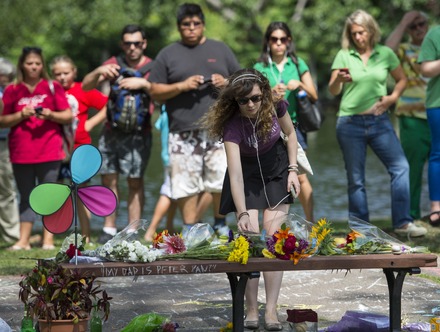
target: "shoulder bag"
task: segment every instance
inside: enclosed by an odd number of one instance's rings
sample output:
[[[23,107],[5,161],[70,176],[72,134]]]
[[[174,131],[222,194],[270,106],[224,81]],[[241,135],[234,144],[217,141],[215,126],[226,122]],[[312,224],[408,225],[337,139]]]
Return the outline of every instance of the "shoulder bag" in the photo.
[[[323,109],[319,101],[312,103],[308,97],[305,91],[300,90],[297,95],[297,111],[296,111],[299,128],[301,131],[306,133],[318,130],[321,126],[324,120],[325,116]],[[297,64],[298,73],[299,75],[299,68]]]

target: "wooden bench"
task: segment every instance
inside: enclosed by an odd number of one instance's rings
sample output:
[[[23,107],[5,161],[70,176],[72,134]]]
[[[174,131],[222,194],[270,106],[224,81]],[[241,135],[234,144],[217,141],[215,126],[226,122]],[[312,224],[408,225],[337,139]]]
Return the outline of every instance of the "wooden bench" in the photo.
[[[73,269],[77,268],[81,271],[91,273],[99,277],[129,277],[153,275],[163,275],[221,273],[226,273],[230,283],[232,297],[233,315],[233,331],[244,331],[244,296],[247,279],[260,276],[258,271],[284,271],[307,270],[325,270],[382,269],[386,277],[389,293],[389,307],[390,331],[401,331],[401,296],[404,279],[407,274],[420,274],[420,267],[437,267],[437,256],[432,254],[403,254],[399,255],[387,254],[376,254],[374,255],[320,256],[315,256],[302,260],[296,266],[292,262],[277,259],[255,258],[250,258],[246,265],[219,260],[182,260],[160,261],[149,263],[137,263],[107,262],[88,264],[61,264],[66,268]]]

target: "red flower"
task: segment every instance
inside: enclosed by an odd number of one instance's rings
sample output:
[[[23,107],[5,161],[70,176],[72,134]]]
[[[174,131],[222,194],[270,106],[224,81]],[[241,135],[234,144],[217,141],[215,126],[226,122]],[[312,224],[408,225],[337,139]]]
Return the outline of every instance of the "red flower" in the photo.
[[[294,252],[296,247],[296,243],[297,241],[295,236],[291,235],[285,240],[285,242],[283,248],[285,253],[292,253]]]
[[[76,248],[75,245],[71,244],[70,244],[69,248],[66,252],[66,254],[69,258],[73,258],[75,255]],[[79,256],[81,256],[81,252],[79,249],[77,252],[78,257]]]

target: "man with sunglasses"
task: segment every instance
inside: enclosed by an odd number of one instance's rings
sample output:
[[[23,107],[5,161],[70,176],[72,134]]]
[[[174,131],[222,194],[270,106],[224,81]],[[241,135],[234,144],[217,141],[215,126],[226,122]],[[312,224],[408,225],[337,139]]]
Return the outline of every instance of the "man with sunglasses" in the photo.
[[[216,96],[216,89],[222,87],[225,83],[226,78],[240,68],[239,64],[231,50],[224,43],[209,39],[204,36],[205,24],[205,17],[199,5],[195,4],[185,3],[178,8],[177,17],[177,27],[180,34],[181,40],[170,45],[161,50],[156,58],[150,77],[151,86],[150,95],[157,101],[165,103],[169,118],[169,141],[172,197],[176,199],[182,214],[184,223],[189,227],[201,219],[201,199],[203,191],[213,193],[213,199],[215,219],[214,228],[218,233],[228,233],[225,217],[218,213],[221,191],[226,168],[226,159],[223,145],[207,138],[206,131],[200,129],[199,119],[206,113],[215,100]]]
[[[400,22],[387,39],[386,44],[395,51],[399,58],[403,69],[408,79],[407,87],[400,97],[397,103],[395,112],[399,119],[400,141],[405,154],[408,160],[410,168],[410,215],[415,219],[420,219],[421,215],[420,204],[424,167],[429,157],[430,152],[431,136],[427,119],[427,115],[425,105],[426,94],[428,79],[421,74],[420,65],[416,63],[420,52],[421,45],[428,31],[428,18],[426,14],[416,10],[405,13]],[[410,39],[403,43],[402,41],[406,34]]]
[[[139,129],[130,132],[126,132],[116,127],[109,121],[105,122],[99,141],[99,147],[103,160],[101,170],[102,184],[110,188],[118,195],[118,182],[119,174],[127,176],[128,192],[127,204],[128,208],[128,223],[141,219],[144,202],[144,175],[150,154],[152,142],[150,121],[148,116],[148,121]],[[144,66],[153,60],[143,54],[147,46],[145,31],[139,25],[126,25],[122,31],[120,44],[123,54],[117,57],[113,56],[96,69],[85,76],[83,82],[83,90],[89,90],[99,86],[103,92],[109,95],[111,84],[118,80],[120,89],[135,90],[142,90],[147,94],[150,88],[148,79],[149,71],[142,77],[119,77],[122,67],[140,71]],[[117,233],[116,222],[116,212],[105,218],[103,232],[98,239],[98,243],[105,243]],[[147,106],[151,115],[154,108],[153,103]]]

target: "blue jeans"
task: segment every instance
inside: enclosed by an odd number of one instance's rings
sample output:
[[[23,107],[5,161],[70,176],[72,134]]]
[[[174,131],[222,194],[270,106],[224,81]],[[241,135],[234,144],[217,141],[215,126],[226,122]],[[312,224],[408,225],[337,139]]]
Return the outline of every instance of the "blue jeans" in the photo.
[[[393,228],[399,228],[412,221],[410,214],[409,165],[387,114],[383,114],[379,116],[369,115],[359,115],[339,117],[336,126],[337,138],[343,154],[348,182],[349,214],[349,218],[356,217],[369,222],[369,215],[366,190],[365,189],[365,166],[367,149],[368,145],[382,162],[391,176],[391,203]]]
[[[439,128],[440,124],[440,108],[431,108],[427,110],[428,121],[431,131],[431,149],[428,166],[429,197],[431,201],[440,201],[440,132]]]

